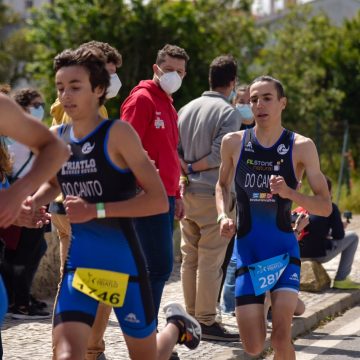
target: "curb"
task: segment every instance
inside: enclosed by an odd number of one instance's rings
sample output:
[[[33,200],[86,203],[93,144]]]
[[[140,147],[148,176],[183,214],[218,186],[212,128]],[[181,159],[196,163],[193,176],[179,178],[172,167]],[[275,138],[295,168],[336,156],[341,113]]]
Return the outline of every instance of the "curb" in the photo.
[[[360,290],[354,290],[352,291],[335,293],[324,302],[312,305],[307,309],[302,317],[297,317],[293,319],[292,328],[292,340],[310,331],[320,323],[320,322],[336,316],[354,306],[355,304],[360,303]],[[240,360],[263,359],[263,357],[252,357],[246,354],[243,349],[228,349],[215,358],[218,360]],[[270,350],[271,346],[269,333],[268,332],[264,346],[264,352]]]

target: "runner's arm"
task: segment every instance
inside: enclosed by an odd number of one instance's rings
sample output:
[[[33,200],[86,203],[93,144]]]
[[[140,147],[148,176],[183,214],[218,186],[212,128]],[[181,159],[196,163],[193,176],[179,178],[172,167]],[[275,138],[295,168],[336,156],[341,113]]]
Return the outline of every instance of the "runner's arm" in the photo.
[[[225,135],[222,141],[220,152],[221,158],[221,162],[219,170],[219,177],[218,181],[216,185],[216,204],[218,215],[228,212],[230,207],[231,193],[231,185],[233,181],[234,177],[235,169],[234,156],[233,156],[235,148],[239,143],[238,136],[235,135],[235,133],[230,133]]]
[[[236,229],[234,221],[228,217],[230,207],[231,193],[231,186],[234,178],[235,170],[235,163],[234,156],[236,153],[236,148],[239,144],[239,136],[235,133],[231,133],[226,135],[225,135],[222,141],[220,153],[221,157],[221,162],[219,172],[219,178],[216,187],[216,206],[218,214],[218,218],[217,221],[220,222],[220,234],[225,237],[230,238],[234,235]]]
[[[290,199],[307,210],[311,214],[328,217],[331,214],[332,208],[331,200],[324,174],[320,171],[320,164],[318,154],[315,145],[311,139],[299,136],[298,140],[294,145],[294,164],[295,168],[300,169],[299,172],[303,169],[305,172],[310,186],[313,192],[313,195],[309,195],[303,194],[285,185],[281,184],[281,180],[276,184],[272,183],[271,186],[272,192],[280,195],[281,197]]]
[[[56,176],[43,183],[36,192],[32,195],[31,199],[34,205],[34,209],[37,209],[44,205],[48,204],[58,196],[61,191],[61,189]],[[58,131],[59,126],[54,126],[49,130],[56,136]]]
[[[54,175],[69,155],[69,152],[63,142],[55,137],[45,126],[23,111],[19,106],[6,96],[0,95],[0,106],[1,110],[0,125],[0,134],[8,136],[32,149],[33,152],[37,155],[31,169],[25,176],[18,180],[8,189],[2,191],[0,198],[0,226],[5,227],[14,222],[20,211],[21,205],[25,198],[37,190],[40,185]]]

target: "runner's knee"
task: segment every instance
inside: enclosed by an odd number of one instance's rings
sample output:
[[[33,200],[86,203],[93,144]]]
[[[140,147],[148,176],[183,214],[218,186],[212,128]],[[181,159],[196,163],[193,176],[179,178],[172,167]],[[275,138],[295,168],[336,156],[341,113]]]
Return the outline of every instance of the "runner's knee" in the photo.
[[[276,329],[273,329],[271,337],[271,343],[272,347],[275,352],[275,353],[284,351],[288,348],[289,344],[291,341],[290,333],[288,330],[287,332],[285,328],[280,328]]]

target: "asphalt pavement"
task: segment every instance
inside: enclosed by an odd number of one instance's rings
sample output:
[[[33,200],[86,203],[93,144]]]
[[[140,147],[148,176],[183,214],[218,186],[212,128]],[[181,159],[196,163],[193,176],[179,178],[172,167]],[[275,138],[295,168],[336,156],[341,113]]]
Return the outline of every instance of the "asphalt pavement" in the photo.
[[[51,320],[31,321],[21,321],[7,318],[3,324],[2,333],[4,352],[4,360],[27,360],[31,359],[46,360],[51,358]],[[340,313],[360,303],[360,290],[343,291],[332,289],[328,289],[319,293],[300,292],[301,299],[305,302],[306,312],[300,317],[295,317],[292,326],[292,334],[294,339],[300,335],[308,332],[324,320],[328,320]],[[181,359],[195,360],[202,359],[210,360],[251,359],[243,352],[241,343],[230,343],[202,341],[196,350],[190,351],[183,346],[177,346],[177,350]],[[122,360],[128,359],[126,346],[115,317],[112,313],[105,335],[106,349],[105,353],[108,360]],[[173,273],[165,289],[163,299],[164,304],[169,301],[176,301],[183,304],[183,300],[180,276],[180,264],[175,262]],[[360,246],[356,254],[351,276],[355,280],[360,282]],[[340,256],[323,265],[333,280],[336,271]],[[223,324],[231,331],[237,331],[235,317],[223,316]],[[356,231],[360,235],[360,215],[355,215],[353,220],[348,229]],[[159,320],[159,328],[165,325],[165,319],[162,313]],[[269,327],[265,348],[269,348],[270,344],[269,338],[271,327]],[[49,308],[52,304],[52,299],[48,299]]]

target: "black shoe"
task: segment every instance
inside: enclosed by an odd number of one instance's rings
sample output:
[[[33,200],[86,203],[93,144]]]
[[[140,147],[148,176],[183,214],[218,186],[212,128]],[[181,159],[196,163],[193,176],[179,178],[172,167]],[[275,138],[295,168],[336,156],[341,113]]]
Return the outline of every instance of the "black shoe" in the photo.
[[[202,331],[202,339],[207,340],[219,341],[228,342],[239,342],[240,338],[239,333],[232,333],[228,332],[223,326],[216,322],[210,326],[200,323]]]
[[[12,319],[31,320],[33,320],[46,319],[51,317],[51,314],[48,312],[37,308],[32,305],[28,306],[24,306],[14,307],[14,309],[12,315],[11,314]]]
[[[175,351],[173,351],[169,359],[170,360],[180,360],[180,359],[177,352]]]
[[[44,309],[48,307],[47,303],[46,303],[35,298],[34,296],[30,295],[30,304],[39,309]]]

